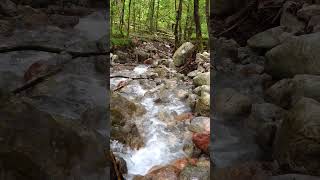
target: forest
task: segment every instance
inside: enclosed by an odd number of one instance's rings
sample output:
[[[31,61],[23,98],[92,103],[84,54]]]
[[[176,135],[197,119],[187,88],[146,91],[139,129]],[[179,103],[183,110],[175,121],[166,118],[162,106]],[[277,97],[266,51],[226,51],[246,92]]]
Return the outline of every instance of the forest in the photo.
[[[208,40],[208,32],[209,4],[209,0],[133,0],[112,0],[111,3],[111,20],[110,18],[112,33],[113,43],[122,38],[141,36],[155,36],[156,38],[160,38],[174,40],[175,48],[176,50],[183,42],[190,41],[196,41],[196,43],[202,50],[202,44],[206,44]]]

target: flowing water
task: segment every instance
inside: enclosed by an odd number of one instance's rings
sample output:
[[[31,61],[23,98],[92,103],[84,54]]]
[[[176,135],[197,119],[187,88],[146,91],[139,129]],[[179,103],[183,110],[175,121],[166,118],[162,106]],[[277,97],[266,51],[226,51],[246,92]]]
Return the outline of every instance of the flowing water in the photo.
[[[127,91],[123,95],[144,106],[146,110],[146,114],[141,117],[134,119],[135,122],[144,138],[145,146],[138,150],[132,149],[116,141],[111,141],[111,148],[114,152],[116,154],[126,160],[128,171],[127,179],[132,179],[134,175],[146,175],[151,168],[157,166],[166,165],[175,160],[184,157],[183,146],[186,141],[183,130],[180,128],[174,127],[170,127],[168,123],[159,119],[159,113],[165,113],[172,116],[191,111],[190,107],[180,100],[174,93],[176,89],[172,89],[172,93],[169,93],[167,97],[169,102],[155,103],[157,96],[157,89],[162,86],[157,86],[154,88],[149,89],[139,83],[131,83],[126,87]],[[131,77],[135,76],[144,75],[148,70],[148,66],[140,65],[133,69],[133,71],[124,70],[122,73],[126,74],[130,74]],[[113,78],[111,81],[111,86],[115,86],[121,81],[126,80],[123,78]]]

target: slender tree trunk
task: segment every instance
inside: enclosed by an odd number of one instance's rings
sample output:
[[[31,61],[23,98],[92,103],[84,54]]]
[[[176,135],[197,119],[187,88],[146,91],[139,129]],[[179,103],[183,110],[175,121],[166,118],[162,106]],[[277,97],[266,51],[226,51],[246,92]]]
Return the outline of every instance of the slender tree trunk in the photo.
[[[199,0],[194,0],[194,18],[196,29],[196,34],[197,46],[197,50],[200,51],[202,50],[202,41],[201,26],[200,22],[199,9]]]
[[[180,44],[179,33],[179,28],[180,30],[179,26],[182,12],[182,0],[179,0],[179,5],[178,10],[176,16],[175,31],[174,30],[175,38],[175,50],[177,49]]]
[[[130,30],[130,25],[131,11],[131,1],[133,0],[129,0],[129,5],[128,9],[129,7],[128,12],[128,20],[127,31],[127,35],[129,38]]]
[[[154,12],[155,4],[155,0],[150,0],[149,13],[149,28],[150,32],[153,32],[154,30]]]
[[[120,24],[120,31],[121,35],[123,35],[123,31],[124,21],[125,5],[125,0],[121,1],[123,2],[122,7],[121,17]]]
[[[184,33],[184,38],[182,38],[186,41],[188,41],[187,35],[188,33],[188,28],[190,20],[190,0],[188,0],[187,5],[186,19]]]
[[[209,33],[209,29],[210,17],[210,1],[208,0],[206,0],[206,15],[207,29],[208,34]]]
[[[135,33],[136,29],[136,0],[133,0],[133,30]]]
[[[160,6],[159,8],[160,4],[160,0],[158,0],[157,3],[157,9],[156,22],[156,31],[158,31],[158,24],[159,18],[159,14]]]

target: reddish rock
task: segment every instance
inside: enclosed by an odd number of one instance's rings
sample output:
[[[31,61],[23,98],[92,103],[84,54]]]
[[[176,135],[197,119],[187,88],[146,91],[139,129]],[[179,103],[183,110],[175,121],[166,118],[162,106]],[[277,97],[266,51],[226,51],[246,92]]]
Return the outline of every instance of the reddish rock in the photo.
[[[153,59],[151,58],[149,58],[145,60],[144,63],[144,64],[148,64],[149,65],[153,64]]]
[[[175,161],[174,161],[172,165],[178,169],[180,170],[178,171],[180,171],[186,167],[186,166],[190,164],[192,165],[196,165],[197,161],[197,159],[193,158],[182,158],[184,159],[179,159]]]
[[[209,132],[206,132],[202,133],[194,133],[192,137],[192,140],[196,147],[207,153],[209,149],[210,138],[210,134]]]

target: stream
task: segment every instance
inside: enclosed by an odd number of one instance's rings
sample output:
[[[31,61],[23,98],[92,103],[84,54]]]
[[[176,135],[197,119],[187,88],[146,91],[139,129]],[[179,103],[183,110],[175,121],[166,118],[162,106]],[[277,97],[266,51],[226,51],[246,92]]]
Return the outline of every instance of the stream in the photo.
[[[126,86],[126,90],[122,90],[121,94],[137,103],[143,105],[147,112],[141,117],[134,119],[134,121],[143,137],[146,145],[138,150],[132,149],[116,141],[111,141],[111,148],[114,153],[122,158],[126,161],[128,170],[127,179],[130,180],[136,175],[140,175],[142,176],[147,174],[149,170],[156,166],[161,166],[166,165],[175,160],[184,157],[183,146],[187,140],[184,135],[183,128],[174,127],[164,121],[159,119],[159,114],[162,113],[168,114],[171,119],[175,115],[177,115],[191,111],[187,104],[179,99],[174,92],[176,87],[174,86],[169,88],[168,102],[154,103],[157,98],[158,90],[163,86],[159,85],[153,88],[143,86],[136,80]],[[145,65],[140,65],[135,67],[132,71],[128,70],[124,70],[116,73],[111,73],[111,75],[118,74],[130,74],[130,77],[141,76],[145,75],[151,68]],[[110,83],[111,85],[111,89],[121,81],[125,80],[125,78],[113,78]]]

